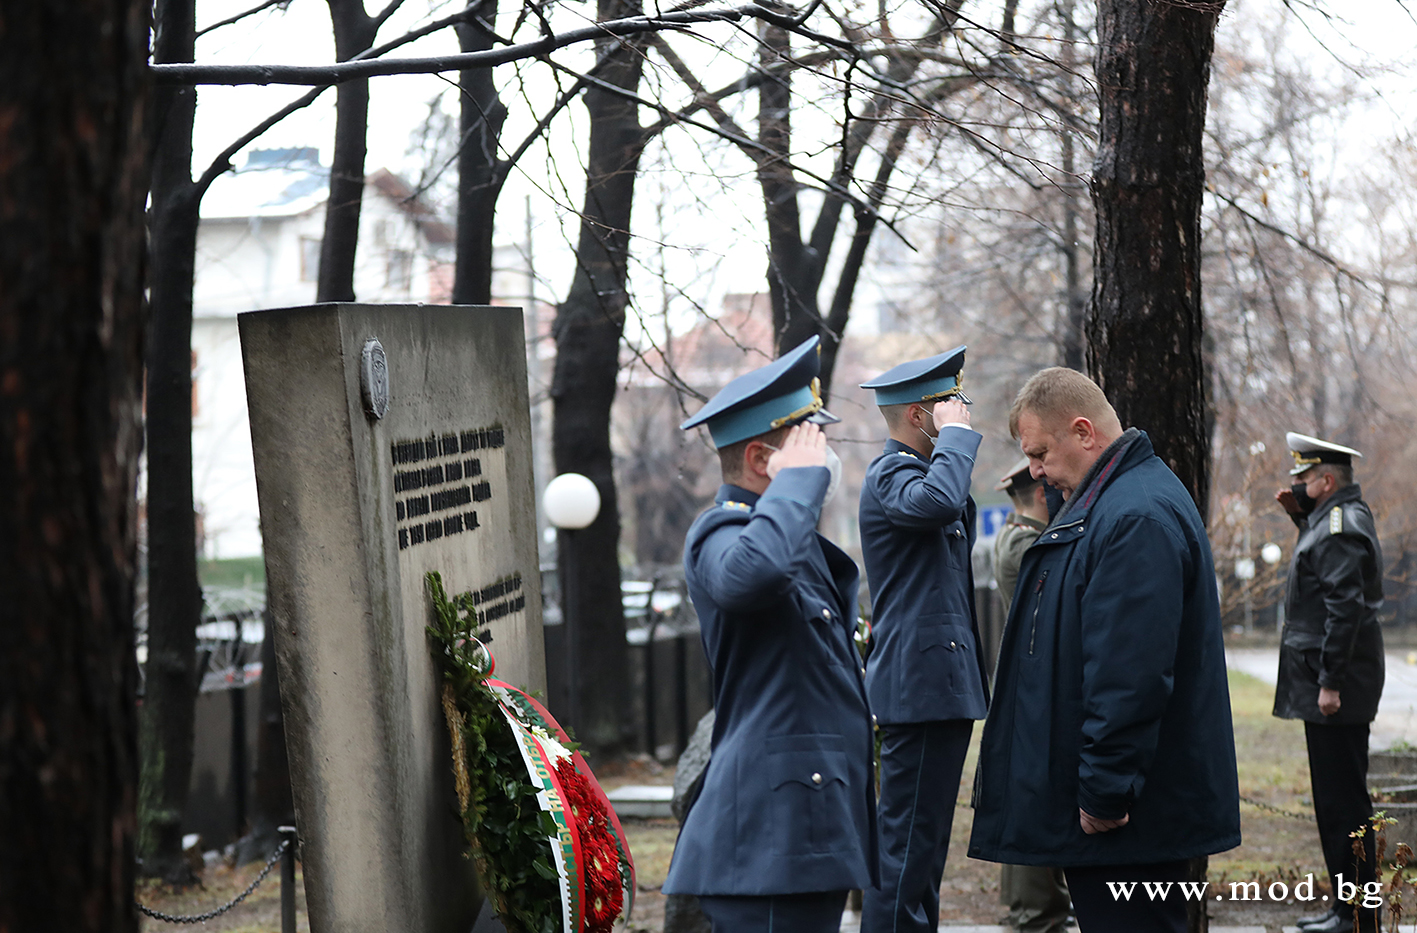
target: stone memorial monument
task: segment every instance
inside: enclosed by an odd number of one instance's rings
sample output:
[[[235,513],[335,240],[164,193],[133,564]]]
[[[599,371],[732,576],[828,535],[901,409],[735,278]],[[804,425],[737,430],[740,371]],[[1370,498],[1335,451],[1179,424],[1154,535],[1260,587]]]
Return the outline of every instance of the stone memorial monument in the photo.
[[[315,933],[407,932],[468,933],[481,906],[471,862],[466,858],[451,771],[448,735],[438,697],[439,675],[424,631],[430,616],[424,573],[437,570],[450,594],[470,593],[479,635],[496,654],[498,678],[529,690],[543,690],[545,677],[524,336],[521,312],[507,307],[323,305],[245,313],[239,318],[272,618],[311,929]]]

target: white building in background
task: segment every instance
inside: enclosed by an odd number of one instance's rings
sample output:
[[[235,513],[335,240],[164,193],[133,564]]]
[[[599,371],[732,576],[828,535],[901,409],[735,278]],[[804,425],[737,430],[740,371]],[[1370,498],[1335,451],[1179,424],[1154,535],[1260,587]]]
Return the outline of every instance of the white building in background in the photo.
[[[194,427],[193,434],[194,495],[202,520],[204,557],[214,559],[260,555],[262,549],[242,364],[236,316],[243,311],[313,304],[330,170],[318,163],[318,149],[253,150],[243,167],[216,180],[203,200],[197,247],[192,338]],[[357,300],[381,303],[447,303],[452,286],[453,231],[416,198],[407,182],[381,169],[368,177],[363,199],[354,283]]]

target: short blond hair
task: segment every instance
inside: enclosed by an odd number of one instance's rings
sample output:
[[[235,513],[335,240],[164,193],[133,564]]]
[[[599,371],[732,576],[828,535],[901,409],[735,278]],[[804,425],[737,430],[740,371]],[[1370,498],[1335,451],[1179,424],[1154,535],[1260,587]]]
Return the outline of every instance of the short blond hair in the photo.
[[[1062,367],[1053,367],[1036,372],[1020,390],[1009,411],[1009,431],[1014,440],[1019,438],[1019,419],[1024,410],[1033,413],[1051,430],[1060,419],[1086,418],[1105,434],[1120,434],[1121,428],[1118,416],[1101,389],[1092,379],[1073,369]]]

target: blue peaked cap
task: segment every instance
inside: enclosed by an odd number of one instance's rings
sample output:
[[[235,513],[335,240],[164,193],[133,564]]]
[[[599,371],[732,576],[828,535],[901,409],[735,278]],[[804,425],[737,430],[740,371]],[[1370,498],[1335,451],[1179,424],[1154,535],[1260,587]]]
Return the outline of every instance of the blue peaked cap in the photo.
[[[875,391],[878,407],[915,402],[933,402],[956,395],[967,404],[970,400],[960,389],[966,346],[962,345],[949,351],[926,358],[900,364],[861,386]]]
[[[819,424],[837,423],[840,419],[825,410],[820,395],[818,337],[814,336],[775,361],[735,379],[718,392],[700,411],[679,426],[685,430],[702,424],[706,425],[716,447],[720,448],[786,426],[808,421]]]

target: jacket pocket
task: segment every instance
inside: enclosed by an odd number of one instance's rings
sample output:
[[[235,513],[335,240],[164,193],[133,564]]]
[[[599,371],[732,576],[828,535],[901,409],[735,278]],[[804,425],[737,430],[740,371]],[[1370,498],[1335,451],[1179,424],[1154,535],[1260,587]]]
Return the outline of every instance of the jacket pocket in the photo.
[[[905,678],[904,689],[916,693],[935,695],[954,695],[965,691],[969,686],[965,666],[974,663],[974,649],[973,634],[964,617],[956,614],[933,614],[920,617],[916,630],[916,656],[910,660],[911,676]]]
[[[771,798],[769,817],[772,849],[780,854],[797,856],[850,849],[856,844],[856,826],[851,807],[851,781],[848,757],[841,737],[832,735],[767,736],[767,752],[761,764]]]

